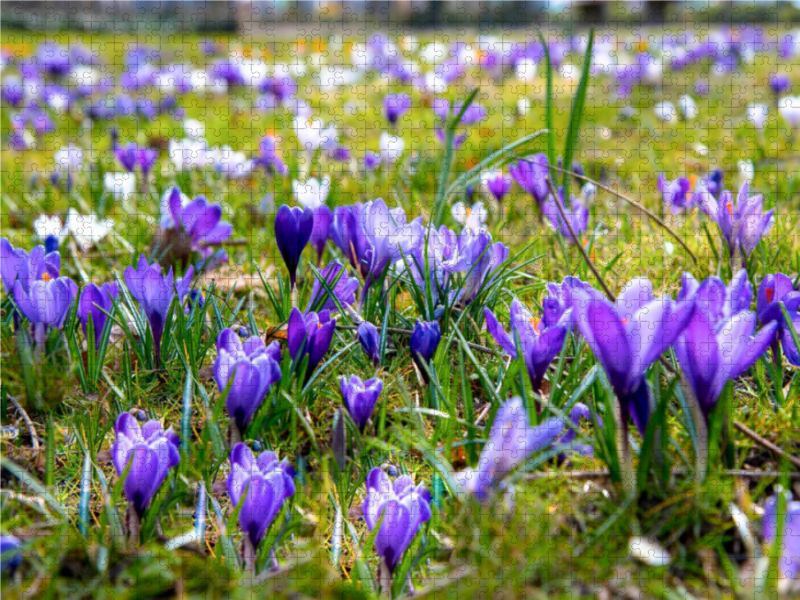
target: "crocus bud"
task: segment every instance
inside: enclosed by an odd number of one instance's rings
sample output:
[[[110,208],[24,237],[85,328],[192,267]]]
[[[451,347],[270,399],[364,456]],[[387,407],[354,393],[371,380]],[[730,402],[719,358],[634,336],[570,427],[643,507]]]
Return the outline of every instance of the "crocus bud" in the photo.
[[[295,285],[297,269],[302,252],[310,240],[313,230],[314,220],[312,211],[308,208],[304,209],[283,205],[278,209],[275,220],[275,235],[278,248],[289,272],[292,289]]]
[[[410,340],[410,347],[412,356],[415,361],[419,365],[424,377],[427,379],[427,375],[425,371],[421,366],[423,362],[427,364],[433,356],[439,344],[441,337],[439,326],[437,322],[422,322],[417,320],[412,334]]]
[[[375,405],[383,390],[383,383],[380,379],[374,378],[363,382],[358,376],[352,376],[348,379],[343,375],[340,379],[340,386],[345,406],[362,434],[372,413]]]
[[[365,321],[358,325],[357,335],[358,340],[365,353],[372,361],[375,367],[379,366],[380,362],[380,351],[379,347],[380,337],[377,328],[371,323]]]

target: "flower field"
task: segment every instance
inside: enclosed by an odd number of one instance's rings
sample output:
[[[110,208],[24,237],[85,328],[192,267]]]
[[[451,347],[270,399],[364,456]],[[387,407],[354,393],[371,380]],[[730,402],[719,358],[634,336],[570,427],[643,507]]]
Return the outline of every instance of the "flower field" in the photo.
[[[800,177],[800,97],[794,95],[800,36],[785,26],[734,25],[683,30],[622,28],[492,32],[475,30],[261,35],[125,35],[0,31],[2,349],[0,515],[3,591],[11,597],[412,597],[747,597],[800,594]]]

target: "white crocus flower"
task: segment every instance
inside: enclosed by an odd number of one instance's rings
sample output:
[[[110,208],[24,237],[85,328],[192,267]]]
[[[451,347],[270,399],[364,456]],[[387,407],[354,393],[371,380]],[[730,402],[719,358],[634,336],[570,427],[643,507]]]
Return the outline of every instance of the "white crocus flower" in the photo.
[[[75,209],[70,208],[68,214],[66,228],[73,236],[82,252],[86,252],[95,244],[100,241],[109,234],[113,228],[114,221],[110,219],[102,219],[93,213],[86,215],[80,215]]]
[[[393,136],[386,132],[383,132],[380,137],[379,143],[380,155],[385,162],[392,163],[397,162],[402,155],[404,148],[404,143],[403,139],[397,136]]]
[[[230,179],[239,179],[248,175],[252,171],[253,165],[253,161],[247,158],[244,152],[235,151],[229,146],[224,146],[221,148],[215,148],[207,151],[206,156],[208,161],[214,168],[217,172]]]
[[[208,164],[207,154],[207,143],[202,139],[196,139],[170,140],[169,149],[168,154],[177,171],[185,171],[203,168]]]
[[[69,144],[54,153],[54,157],[57,169],[63,172],[71,172],[83,170],[84,154],[84,150],[75,144]]]
[[[531,81],[535,79],[537,74],[537,64],[533,59],[525,58],[518,62],[515,71],[517,79],[524,81]]]
[[[126,199],[134,193],[136,188],[136,181],[134,173],[110,172],[104,174],[104,189],[118,199]]]
[[[307,120],[300,118],[296,118],[294,123],[296,136],[301,145],[305,150],[313,152],[321,147],[334,143],[337,135],[336,128],[333,126],[325,127],[323,121],[319,119]]]
[[[47,237],[52,236],[59,238],[59,243],[65,238],[68,232],[67,228],[63,226],[61,219],[57,216],[50,216],[42,214],[33,222],[33,226],[36,236],[44,241]]]
[[[678,101],[678,109],[682,117],[687,121],[694,120],[699,114],[699,110],[696,103],[692,97],[688,95],[682,95]]]
[[[451,210],[454,218],[458,223],[464,226],[464,229],[468,229],[476,233],[485,230],[485,224],[488,218],[488,214],[482,202],[476,202],[470,207],[463,202],[459,201],[454,204]]]
[[[205,125],[198,120],[189,118],[184,121],[184,130],[188,136],[196,140],[204,137],[205,133]]]
[[[657,103],[654,107],[655,114],[658,119],[666,123],[674,123],[677,119],[677,112],[674,104],[668,101],[666,101]]]
[[[315,178],[310,178],[304,183],[297,180],[293,180],[293,187],[294,195],[298,203],[304,207],[313,210],[318,208],[325,204],[328,195],[330,190],[330,178],[326,175],[321,182]]]
[[[781,116],[791,128],[796,129],[800,126],[800,96],[787,96],[780,100],[778,109]]]
[[[768,115],[768,107],[764,104],[752,104],[747,107],[747,120],[752,123],[755,128],[760,130],[764,128]]]

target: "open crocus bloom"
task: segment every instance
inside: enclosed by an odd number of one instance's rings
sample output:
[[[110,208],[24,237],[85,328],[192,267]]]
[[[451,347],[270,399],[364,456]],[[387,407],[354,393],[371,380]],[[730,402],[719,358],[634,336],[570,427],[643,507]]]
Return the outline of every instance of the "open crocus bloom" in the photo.
[[[763,199],[762,195],[749,196],[749,181],[745,181],[740,190],[735,201],[732,193],[726,190],[721,193],[718,200],[708,192],[698,193],[698,199],[702,210],[717,223],[728,247],[730,255],[733,256],[737,248],[741,249],[745,256],[749,256],[763,236],[770,230],[774,223],[774,209],[763,213]]]
[[[691,302],[675,302],[665,297],[655,299],[650,281],[645,278],[637,278],[630,281],[623,289],[614,304],[578,289],[572,291],[572,304],[575,324],[605,371],[620,403],[623,426],[627,426],[628,416],[632,417],[638,429],[643,433],[649,420],[651,409],[650,393],[645,378],[646,371],[667,348],[672,345],[685,328],[691,314]]]
[[[141,517],[171,468],[178,465],[180,461],[179,447],[180,441],[177,435],[170,430],[165,432],[158,421],[152,420],[140,427],[135,417],[129,413],[122,413],[115,422],[116,439],[112,449],[112,459],[118,475],[122,475],[130,461],[131,467],[124,484],[125,495],[137,514]]]
[[[380,520],[381,526],[375,540],[375,550],[385,563],[391,573],[395,570],[406,550],[424,522],[431,518],[430,501],[430,493],[422,486],[415,486],[410,476],[400,476],[393,483],[387,474],[379,468],[373,468],[366,478],[367,495],[363,505],[364,518],[368,528],[371,532]]]
[[[779,325],[773,344],[773,353],[777,356],[779,342],[788,361],[795,366],[800,366],[800,349],[795,345],[792,333],[780,307],[780,303],[783,303],[789,315],[794,330],[800,335],[800,292],[793,289],[791,279],[782,272],[765,276],[759,287],[756,304],[759,321],[763,324],[775,322]]]

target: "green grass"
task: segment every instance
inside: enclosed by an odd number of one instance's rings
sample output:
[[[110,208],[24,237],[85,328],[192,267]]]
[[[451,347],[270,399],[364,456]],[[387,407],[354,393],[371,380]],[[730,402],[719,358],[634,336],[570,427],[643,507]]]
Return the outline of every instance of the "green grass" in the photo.
[[[489,506],[458,500],[446,490],[447,463],[459,469],[474,459],[486,426],[499,399],[524,390],[528,380],[499,355],[470,350],[466,342],[496,347],[482,329],[482,311],[447,314],[443,342],[434,360],[437,385],[422,387],[411,365],[407,336],[391,333],[382,369],[385,391],[365,437],[348,428],[348,461],[342,474],[331,453],[334,416],[341,405],[338,375],[375,376],[350,330],[338,329],[325,367],[307,388],[285,376],[278,393],[270,393],[245,437],[289,459],[297,468],[297,494],[273,528],[281,571],[252,578],[240,572],[235,554],[241,540],[226,493],[216,493],[228,473],[227,414],[211,374],[216,333],[235,322],[265,332],[285,321],[285,296],[271,302],[284,270],[274,242],[272,217],[252,210],[268,192],[277,204],[292,203],[291,181],[301,172],[332,177],[331,206],[383,197],[391,205],[403,205],[410,217],[432,218],[445,155],[433,136],[432,98],[413,93],[415,107],[398,124],[407,148],[397,172],[364,176],[359,169],[325,161],[303,164],[288,112],[251,113],[254,92],[241,90],[222,97],[190,95],[180,100],[187,116],[205,122],[208,142],[254,153],[264,132],[275,131],[292,176],[273,180],[260,173],[237,183],[195,173],[182,179],[184,192],[221,203],[243,245],[229,248],[233,264],[197,284],[209,298],[203,310],[178,320],[164,352],[164,369],[154,373],[146,344],[136,355],[133,335],[113,338],[95,389],[83,391],[75,356],[66,361],[62,341],[51,339],[46,369],[24,369],[7,311],[2,325],[3,424],[17,423],[21,437],[2,443],[2,531],[23,539],[25,563],[3,591],[13,595],[104,598],[194,596],[369,597],[377,566],[361,516],[364,478],[371,467],[392,464],[434,491],[434,515],[409,548],[404,565],[417,592],[436,592],[437,597],[565,597],[612,595],[725,597],[755,593],[743,580],[747,554],[728,507],[735,502],[759,530],[755,505],[770,494],[779,477],[737,478],[724,469],[787,470],[770,453],[738,433],[732,464],[717,461],[702,484],[693,477],[693,442],[673,376],[664,367],[650,375],[665,400],[664,454],[677,475],[651,467],[634,501],[610,478],[569,479],[568,472],[606,468],[592,426],[582,434],[596,444],[596,458],[571,458],[569,466],[532,462],[516,474],[514,509],[496,497]],[[667,75],[661,89],[637,89],[630,101],[640,110],[634,121],[621,121],[608,75],[590,80],[574,156],[586,169],[666,219],[698,258],[697,265],[677,244],[667,253],[668,233],[603,190],[590,210],[591,257],[614,292],[633,276],[648,275],[659,292],[675,295],[684,269],[700,279],[716,273],[721,239],[704,215],[665,216],[655,178],[724,169],[726,189],[737,189],[738,160],[756,162],[755,188],[776,212],[776,225],[747,262],[755,286],[767,273],[800,271],[800,248],[796,234],[798,143],[773,112],[762,138],[743,120],[746,106],[766,94],[771,59],[761,56],[731,77],[715,78],[697,121],[669,126],[657,122],[651,104],[663,98],[674,101],[709,73],[707,66]],[[112,237],[83,256],[62,245],[62,272],[76,280],[110,281],[151,246],[162,191],[174,181],[164,152],[154,178],[131,201],[115,202],[101,192],[100,173],[116,169],[107,126],[79,135],[78,121],[65,117],[35,152],[2,151],[2,229],[15,246],[31,248],[32,221],[42,212],[65,215],[70,206],[111,217],[133,253]],[[123,410],[140,410],[183,433],[181,464],[166,480],[154,502],[160,517],[145,524],[146,543],[140,548],[119,536],[125,506],[109,456],[115,417]],[[534,308],[542,300],[544,284],[574,273],[596,285],[575,247],[562,244],[536,216],[528,198],[516,187],[488,222],[495,238],[509,245],[519,267],[488,299],[505,321],[512,293]],[[447,96],[463,100],[473,88],[490,113],[455,153],[449,183],[492,154],[545,126],[545,77],[525,85],[510,78],[503,87],[471,70]],[[796,371],[784,365],[784,380],[776,382],[762,361],[733,391],[732,416],[788,452],[799,454],[800,385]],[[313,85],[301,85],[301,94],[325,122],[334,121],[356,157],[378,149],[384,95],[402,89],[371,76],[361,86],[323,93]],[[595,359],[583,344],[570,339],[549,375],[551,403],[562,410],[575,394],[602,413],[608,394],[600,380],[586,381]],[[46,179],[53,166],[52,152],[70,140],[97,151],[97,168],[82,176],[71,194],[28,181],[34,172]],[[364,313],[374,324],[407,330],[420,312],[406,283],[393,285],[385,303],[373,296]],[[181,125],[165,115],[151,123],[117,119],[121,141],[184,137]],[[553,121],[558,155],[565,144],[576,85],[554,74]],[[197,487],[202,480],[220,508],[208,502],[204,543],[168,551],[168,541],[193,529]],[[630,557],[628,542],[633,535],[653,538],[669,551],[673,562],[666,568],[648,567]],[[128,36],[87,38],[82,42],[99,51],[116,74]],[[162,61],[201,60],[192,37],[161,42]],[[2,48],[29,54],[40,37],[3,30]],[[289,61],[289,43],[268,39],[247,41],[255,52],[269,48],[268,60]],[[38,454],[6,395],[19,400],[32,418],[42,449]],[[309,249],[301,265],[300,306],[306,306],[314,278]],[[520,120],[512,117],[520,92],[532,99],[532,111]],[[81,497],[81,481],[88,454],[91,494]],[[548,151],[544,135],[524,146],[529,151]],[[358,116],[343,107],[356,99],[369,107]],[[340,256],[330,243],[322,264]],[[415,411],[416,406],[437,407],[437,413]],[[443,222],[457,228],[445,206]],[[402,577],[394,591],[410,592]],[[8,110],[3,110],[2,129],[8,131]],[[55,38],[65,43],[76,38],[62,33]]]

